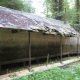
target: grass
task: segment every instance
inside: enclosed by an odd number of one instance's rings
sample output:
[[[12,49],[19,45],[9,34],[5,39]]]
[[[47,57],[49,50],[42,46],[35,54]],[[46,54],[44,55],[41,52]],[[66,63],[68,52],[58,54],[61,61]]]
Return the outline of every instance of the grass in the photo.
[[[75,66],[71,68],[65,68],[67,69],[59,68],[55,68],[45,71],[41,72],[37,72],[30,75],[28,75],[18,78],[15,79],[14,77],[13,80],[80,80],[80,65],[76,65],[78,66]]]

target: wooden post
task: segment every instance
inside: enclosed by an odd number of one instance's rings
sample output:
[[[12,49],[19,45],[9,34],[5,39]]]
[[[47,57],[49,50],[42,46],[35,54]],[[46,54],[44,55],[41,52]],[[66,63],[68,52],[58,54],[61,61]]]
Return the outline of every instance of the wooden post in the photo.
[[[23,66],[25,67],[25,62],[23,62]]]
[[[30,32],[29,33],[29,71],[31,71],[31,43]]]
[[[66,23],[66,8],[64,8],[64,20]]]
[[[1,70],[1,64],[0,66],[0,72]]]
[[[78,46],[79,42],[79,37],[77,37],[77,57],[79,57],[79,44]]]
[[[62,36],[60,36],[60,63],[62,63]]]

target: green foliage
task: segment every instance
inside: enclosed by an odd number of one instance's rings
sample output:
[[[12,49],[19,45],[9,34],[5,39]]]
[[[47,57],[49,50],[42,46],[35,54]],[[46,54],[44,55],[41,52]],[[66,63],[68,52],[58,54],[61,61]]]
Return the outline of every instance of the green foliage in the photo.
[[[64,12],[63,11],[63,0],[45,0],[45,9],[44,14],[48,17],[55,18],[56,19],[60,19],[61,20]]]
[[[53,5],[53,1],[51,0],[45,0],[44,5],[45,9],[44,7],[44,13],[46,16],[47,17],[51,17],[53,13],[53,10],[51,6]]]
[[[0,6],[2,6],[13,9],[18,10],[24,11],[27,12],[35,12],[35,9],[31,6],[30,2],[26,1],[18,0],[0,0]]]
[[[80,22],[80,0],[75,0],[75,4],[76,12],[76,21],[75,21],[78,25]]]
[[[30,75],[24,76],[23,77],[14,79],[15,80],[80,80],[80,65],[76,66],[78,67],[73,67],[72,69],[66,68],[68,69],[54,68],[53,69],[42,72],[37,72]]]
[[[79,6],[79,2],[80,2],[79,0],[74,0],[75,3],[75,5],[72,5],[74,7],[70,8],[70,3],[68,2],[68,0],[45,0],[45,2],[46,4],[45,4],[45,12],[44,13],[47,17],[55,18],[55,19],[58,19],[56,18],[58,16],[59,17],[59,16],[62,16],[63,17],[63,19],[61,19],[71,24],[76,24],[76,22],[80,23],[80,8],[79,8],[80,6]],[[60,1],[63,1],[61,5],[62,5],[62,10],[59,10],[60,4],[59,3]],[[58,5],[59,4],[59,5]],[[63,16],[62,15],[63,15]]]
[[[73,26],[76,30],[80,32],[80,0],[75,0],[75,5],[73,10],[75,10],[74,14],[75,13],[73,16]]]

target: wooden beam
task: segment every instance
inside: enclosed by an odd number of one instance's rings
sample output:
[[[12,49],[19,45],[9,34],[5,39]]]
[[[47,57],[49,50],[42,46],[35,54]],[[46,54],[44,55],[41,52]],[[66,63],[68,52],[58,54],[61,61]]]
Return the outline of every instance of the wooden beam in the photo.
[[[60,63],[62,63],[62,36],[60,36]]]
[[[31,71],[31,38],[30,31],[28,32],[29,34],[29,71]]]
[[[4,61],[0,62],[0,66],[3,65],[16,63],[29,61],[29,58],[25,58],[21,59],[17,59],[8,61]],[[42,59],[47,57],[45,56],[40,56],[38,57],[31,57],[31,60],[37,60]],[[59,55],[61,54],[54,54],[52,55],[48,56],[50,57],[61,56]],[[67,53],[63,53],[63,56],[69,54]],[[75,53],[69,53],[72,54],[77,54]]]

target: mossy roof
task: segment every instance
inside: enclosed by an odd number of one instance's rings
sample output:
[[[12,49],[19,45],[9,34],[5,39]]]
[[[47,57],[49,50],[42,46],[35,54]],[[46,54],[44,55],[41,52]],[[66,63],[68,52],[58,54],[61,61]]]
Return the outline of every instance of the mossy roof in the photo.
[[[50,34],[59,34],[67,36],[72,36],[79,35],[79,33],[72,27],[66,22],[62,21],[49,18],[43,17],[38,16],[30,13],[28,13],[21,11],[11,9],[3,7],[0,6],[0,27],[3,28],[18,29],[22,30],[35,31],[37,32],[42,31],[43,33]]]

